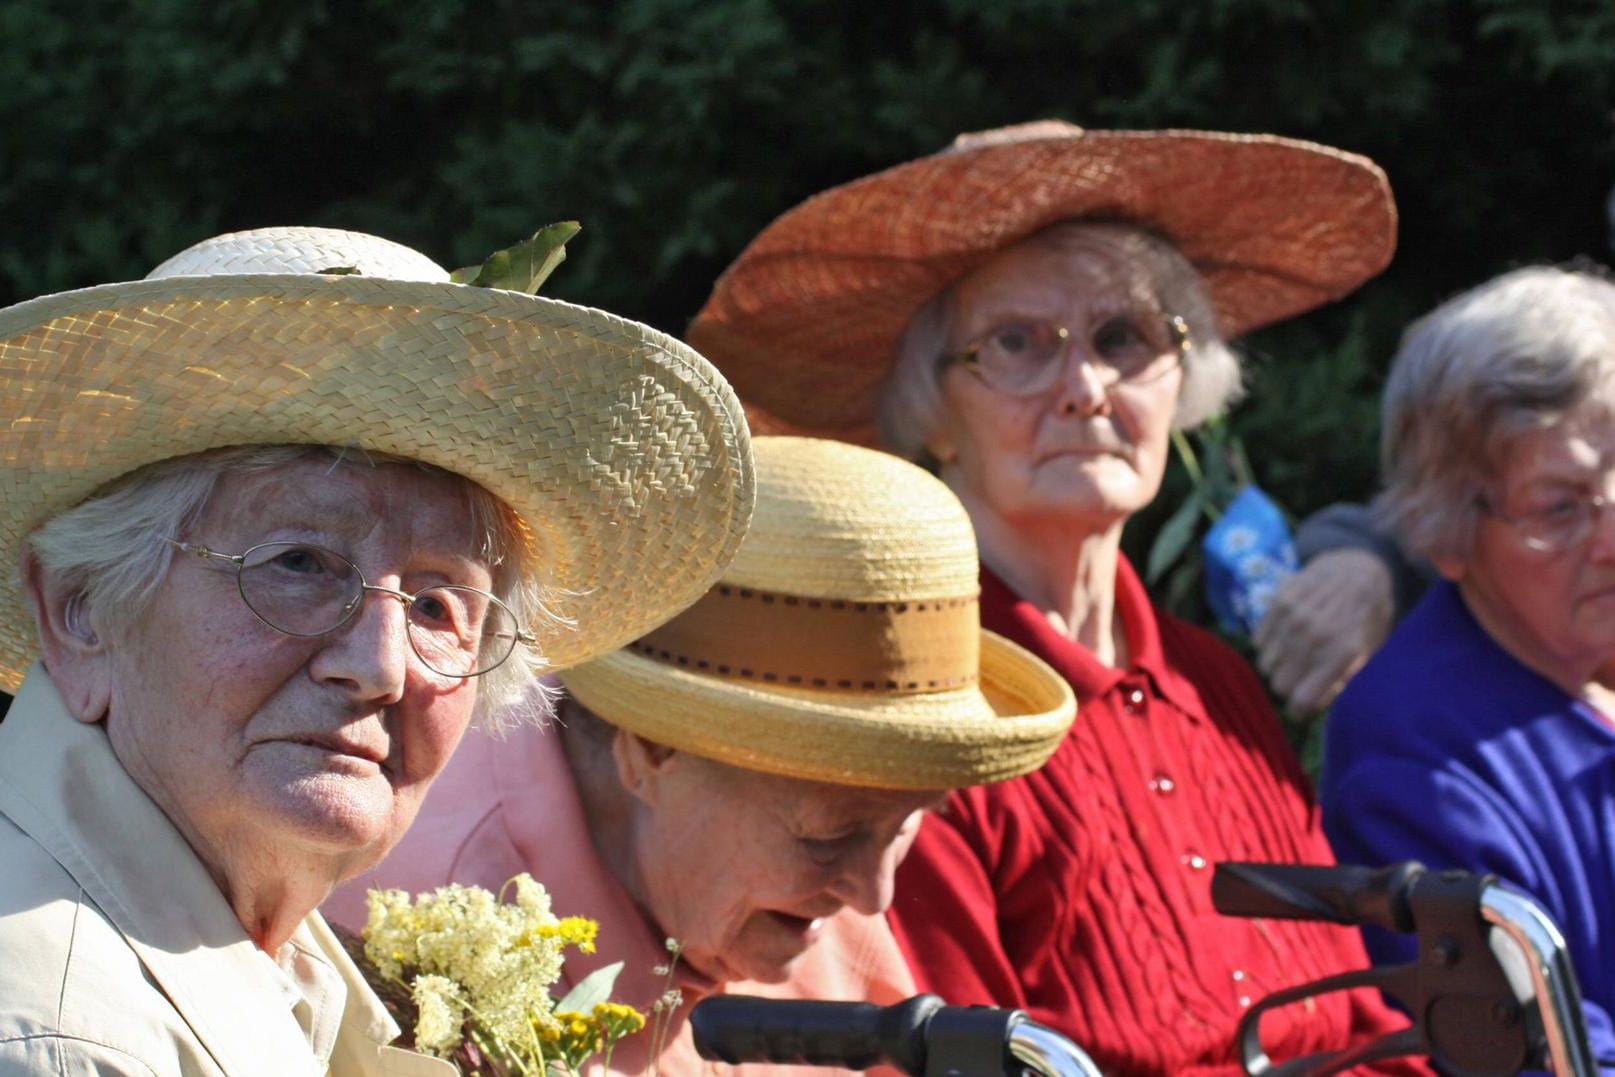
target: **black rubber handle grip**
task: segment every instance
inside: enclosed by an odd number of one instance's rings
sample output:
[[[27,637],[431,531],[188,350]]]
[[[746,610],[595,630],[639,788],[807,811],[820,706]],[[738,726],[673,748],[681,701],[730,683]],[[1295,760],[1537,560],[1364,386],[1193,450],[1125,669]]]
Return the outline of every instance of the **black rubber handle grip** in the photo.
[[[692,1011],[691,1024],[696,1047],[702,1058],[730,1063],[762,1062],[832,1066],[861,1071],[883,1061],[917,1077],[926,1069],[925,1031],[931,1017],[944,1003],[935,995],[919,995],[886,1008],[865,1002],[772,999],[738,995],[716,995],[700,1001]]]
[[[1407,861],[1376,869],[1350,865],[1301,865],[1237,862],[1217,863],[1212,882],[1212,903],[1219,912],[1233,916],[1317,920],[1353,925],[1371,924],[1403,933],[1415,930],[1407,899],[1414,883],[1425,871],[1423,864]]]

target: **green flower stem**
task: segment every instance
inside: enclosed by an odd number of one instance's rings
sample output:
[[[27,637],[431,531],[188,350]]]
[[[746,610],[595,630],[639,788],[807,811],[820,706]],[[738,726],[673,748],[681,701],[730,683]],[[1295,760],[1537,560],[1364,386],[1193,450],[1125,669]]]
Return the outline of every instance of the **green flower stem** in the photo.
[[[497,1077],[508,1077],[508,1067],[502,1064],[501,1060],[505,1053],[500,1048],[497,1038],[490,1035],[494,1043],[485,1038],[476,1022],[471,1021],[466,1036],[475,1044],[479,1053]]]
[[[547,1071],[547,1064],[542,1044],[537,1035],[532,1021],[528,1019],[525,1023],[526,1033],[531,1045],[531,1052],[538,1065],[536,1077],[542,1077]]]
[[[1198,486],[1203,480],[1203,474],[1196,455],[1184,431],[1177,428],[1173,428],[1170,435],[1175,449],[1183,465],[1194,483]]]
[[[1176,452],[1194,486],[1201,487],[1205,482],[1205,477],[1195,452],[1184,430],[1173,428],[1170,435]],[[1212,497],[1206,497],[1201,500],[1201,507],[1208,519],[1215,521],[1220,518],[1221,509],[1214,505]]]

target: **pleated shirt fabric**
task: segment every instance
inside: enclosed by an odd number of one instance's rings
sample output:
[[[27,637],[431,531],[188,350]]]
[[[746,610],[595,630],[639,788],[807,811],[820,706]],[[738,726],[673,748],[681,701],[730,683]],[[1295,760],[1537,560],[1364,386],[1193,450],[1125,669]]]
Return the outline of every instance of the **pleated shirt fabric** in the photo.
[[[1209,633],[1154,609],[1133,568],[1122,558],[1116,578],[1116,607],[1131,660],[1125,670],[1106,667],[984,568],[982,606],[983,625],[1032,650],[1068,679],[1078,700],[1078,716],[1066,739],[1043,769],[1021,778],[955,793],[944,812],[927,820],[899,875],[890,920],[920,986],[954,1002],[1015,1006],[1079,1042],[1110,1075],[1216,1074],[1241,1074],[1234,1030],[1248,1006],[1269,992],[1368,964],[1357,931],[1319,923],[1224,918],[1210,904],[1212,865],[1221,860],[1333,862],[1307,782],[1256,675],[1237,653]],[[1373,992],[1321,996],[1269,1015],[1263,1022],[1264,1039],[1274,1059],[1345,1046],[1351,1040],[1406,1025]],[[1423,1063],[1396,1063],[1371,1072],[1424,1073]]]

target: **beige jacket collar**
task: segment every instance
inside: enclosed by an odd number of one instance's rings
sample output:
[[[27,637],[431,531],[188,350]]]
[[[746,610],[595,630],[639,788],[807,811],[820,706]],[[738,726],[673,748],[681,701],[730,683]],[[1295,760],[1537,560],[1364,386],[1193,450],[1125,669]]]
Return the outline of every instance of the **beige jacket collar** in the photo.
[[[211,877],[177,829],[124,771],[100,725],[85,725],[72,717],[43,667],[36,664],[29,672],[0,730],[0,809],[62,864],[124,937],[225,1074],[286,1074],[289,1060],[308,1059],[307,1073],[319,1072],[308,1043],[277,987],[265,957],[248,937]],[[349,993],[329,1072],[339,1075],[381,1074],[445,1075],[457,1072],[446,1062],[387,1046],[399,1030],[317,912],[306,920],[298,933],[341,973]]]

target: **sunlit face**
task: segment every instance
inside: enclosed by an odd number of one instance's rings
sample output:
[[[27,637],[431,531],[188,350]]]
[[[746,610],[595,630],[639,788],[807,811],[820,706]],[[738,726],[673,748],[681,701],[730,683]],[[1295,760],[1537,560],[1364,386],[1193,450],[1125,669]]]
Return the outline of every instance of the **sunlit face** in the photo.
[[[650,809],[649,826],[637,837],[635,852],[646,904],[659,929],[682,944],[681,961],[715,981],[779,982],[820,935],[823,920],[846,907],[874,916],[890,905],[894,870],[912,843],[924,809],[940,805],[943,797],[934,793],[861,789],[763,774],[675,752],[640,793]]]
[[[1496,515],[1481,513],[1470,557],[1440,565],[1444,573],[1458,580],[1467,603],[1492,636],[1516,657],[1574,693],[1615,653],[1615,521],[1606,509],[1586,539],[1560,553],[1534,550],[1523,541],[1518,529]],[[1615,386],[1609,386],[1551,426],[1519,435],[1505,448],[1490,497],[1498,513],[1507,518],[1538,514],[1594,496],[1615,498]]]
[[[1142,382],[1106,382],[1102,353],[1138,348],[1144,339],[1170,347],[1162,331],[1170,314],[1155,299],[1149,272],[1122,246],[1120,226],[1096,226],[1066,233],[1058,244],[1035,238],[1003,251],[954,286],[947,354],[955,354],[993,336],[1001,326],[1032,322],[1068,328],[1064,370],[1044,391],[1016,396],[991,387],[962,363],[951,363],[941,374],[942,416],[929,448],[944,463],[943,476],[975,515],[985,511],[1010,526],[1059,519],[1095,531],[1122,520],[1149,503],[1158,490],[1167,459],[1171,422],[1182,378],[1181,367],[1167,362],[1164,374]]]
[[[401,836],[471,719],[476,681],[445,678],[426,669],[405,638],[404,608],[397,599],[371,594],[347,625],[321,638],[282,635],[257,619],[238,595],[232,565],[177,553],[148,613],[110,645],[111,691],[106,731],[124,767],[169,816],[228,889],[231,867],[247,858],[281,857],[290,865],[305,855],[338,865],[343,877],[378,860]],[[182,538],[233,554],[267,541],[290,540],[325,546],[356,561],[368,582],[411,592],[441,582],[488,588],[491,577],[471,535],[464,480],[407,465],[333,466],[326,460],[302,460],[259,474],[223,474],[201,519]]]

